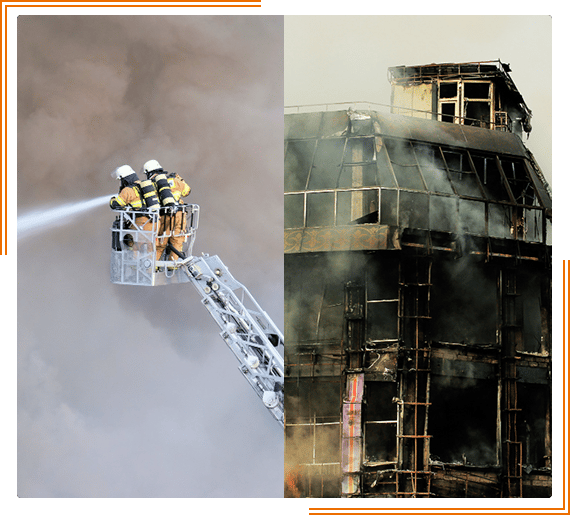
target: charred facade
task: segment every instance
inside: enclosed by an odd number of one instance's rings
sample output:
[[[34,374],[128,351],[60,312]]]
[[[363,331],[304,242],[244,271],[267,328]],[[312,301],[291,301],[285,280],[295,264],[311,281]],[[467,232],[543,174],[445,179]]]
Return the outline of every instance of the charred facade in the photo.
[[[469,65],[445,71],[443,65],[390,69],[394,94],[410,112],[406,116],[374,109],[312,112],[285,115],[285,428],[286,496],[317,497],[548,497],[551,493],[551,196],[542,172],[519,135],[530,127],[530,113],[501,63],[487,64],[478,71]],[[439,97],[454,80],[459,93],[472,90],[468,83],[489,85],[476,90],[489,95],[488,109],[478,105],[479,124],[458,115],[446,119]],[[432,102],[419,107],[410,98],[423,96]],[[497,112],[507,113],[502,124],[488,123],[504,117]]]

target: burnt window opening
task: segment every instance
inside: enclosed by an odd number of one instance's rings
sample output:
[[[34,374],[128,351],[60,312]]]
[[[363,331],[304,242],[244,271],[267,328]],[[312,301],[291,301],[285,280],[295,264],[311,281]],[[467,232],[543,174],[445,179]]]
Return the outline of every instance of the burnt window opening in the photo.
[[[430,441],[430,460],[448,463],[482,466],[497,465],[497,437],[496,433],[497,411],[497,384],[495,380],[480,379],[465,377],[444,376],[432,374],[430,392],[429,424],[428,429],[432,437]]]
[[[544,242],[544,227],[543,222],[544,212],[540,209],[524,209],[525,240],[532,242]]]
[[[439,86],[439,98],[456,98],[458,94],[458,82],[441,82]]]
[[[336,222],[336,225],[345,225],[349,223],[352,219],[352,214],[351,210],[353,193],[350,191],[338,191],[337,194]]]
[[[465,103],[465,108],[464,125],[468,125],[486,128],[490,128],[491,116],[491,106],[489,102],[466,100]]]
[[[530,206],[535,204],[536,197],[534,189],[530,180],[526,172],[526,169],[522,160],[501,158],[500,162],[516,202],[518,204]]]
[[[317,329],[317,341],[320,343],[333,343],[340,344],[343,336],[343,323],[342,323],[344,308],[344,293],[342,283],[332,280],[325,281]]]
[[[380,300],[393,300],[398,298],[398,259],[387,256],[372,255],[370,259],[366,264],[366,297],[367,301]]]
[[[512,237],[512,222],[513,218],[511,206],[507,206],[498,204],[489,204],[488,208],[489,210],[489,224],[488,233],[491,238],[498,238],[503,239]]]
[[[547,354],[546,341],[546,335],[542,332],[547,330],[544,326],[544,309],[545,299],[543,299],[543,285],[540,277],[535,274],[521,271],[520,278],[517,282],[518,293],[520,293],[520,302],[521,310],[519,314],[519,323],[522,328],[522,348],[516,349],[528,352],[542,354]]]
[[[369,187],[378,186],[379,184],[377,166],[374,164],[357,165],[353,164],[345,164],[342,169],[335,186],[336,189],[341,188],[348,188]]]
[[[390,188],[395,188],[397,185],[395,181],[394,175],[390,166],[389,159],[386,148],[381,137],[375,137],[376,151],[376,161],[379,186]]]
[[[298,424],[301,428],[313,424],[336,423],[340,424],[340,414],[342,393],[340,377],[302,377],[300,378],[287,378],[286,387],[285,406],[287,413],[287,424],[293,425]],[[308,442],[311,449],[314,443]],[[337,431],[341,430],[337,424]]]
[[[429,195],[422,193],[405,191],[401,190],[400,193],[399,226],[403,228],[410,228],[427,230],[429,225],[429,217],[427,217],[429,202]]]
[[[308,189],[312,190],[331,189],[335,188],[341,169],[346,140],[345,138],[332,138],[326,139],[318,140],[311,172],[309,176]]]
[[[331,472],[331,467],[319,465],[311,467],[306,467],[301,471],[295,470],[295,473],[289,475],[287,479],[285,497],[337,498],[341,497],[340,478],[340,473]]]
[[[439,101],[441,121],[451,123],[457,123],[487,128],[491,128],[491,124],[493,116],[492,105],[492,86],[490,82],[472,81],[458,81],[456,82],[441,82],[439,86]]]
[[[451,180],[458,194],[462,196],[467,196],[481,198],[482,196],[475,172],[471,168],[467,152],[461,152],[444,150],[443,153],[447,166]]]
[[[464,199],[458,199],[460,227],[458,228],[459,234],[470,234],[482,236],[487,235],[486,211],[484,202]]]
[[[445,194],[454,194],[447,174],[446,167],[439,148],[424,144],[414,143],[413,145],[417,160],[429,191]]]
[[[396,226],[398,225],[398,191],[394,190],[389,190],[381,189],[380,216],[380,223],[385,225]]]
[[[378,223],[379,219],[379,189],[371,189],[370,190],[354,191],[352,192],[351,201],[351,223]]]
[[[457,199],[454,197],[432,196],[430,197],[429,216],[429,224],[430,230],[454,233],[457,232],[457,222],[458,218],[457,205]]]
[[[452,102],[441,102],[441,121],[449,123],[456,123],[457,116],[456,109],[456,103]]]
[[[306,189],[309,172],[311,168],[316,140],[304,141],[289,141],[287,145],[285,157],[285,179],[284,186],[286,192],[299,191]]]
[[[496,345],[496,337],[498,313],[497,302],[497,290],[495,274],[491,269],[483,267],[481,263],[468,257],[457,260],[447,260],[434,263],[432,270],[432,279],[433,283],[431,295],[430,312],[432,319],[431,329],[433,340],[441,342],[470,344],[475,345]]]
[[[390,301],[372,301],[368,303],[367,308],[366,330],[367,338],[371,341],[395,341],[398,337],[398,305],[397,301],[388,300]]]
[[[410,141],[406,140],[401,141],[385,138],[384,143],[387,149],[391,164],[393,170],[400,188],[414,190],[425,191],[424,183]]]
[[[369,137],[367,138],[349,138],[347,144],[346,151],[344,155],[344,163],[371,163],[374,159],[374,137]]]
[[[496,158],[495,156],[484,156],[472,154],[472,158],[475,168],[477,174],[483,187],[486,197],[491,200],[502,201],[510,201],[510,197],[502,176],[498,168]]]
[[[521,383],[517,385],[517,394],[518,406],[521,411],[518,430],[523,444],[523,469],[528,474],[534,469],[551,468],[552,451],[550,442],[551,438],[550,405],[551,399],[549,386],[545,384]]]
[[[397,460],[397,405],[393,400],[397,395],[397,384],[393,382],[367,381],[365,385],[365,405],[363,414],[364,422],[364,446],[365,460],[370,464],[396,464]]]
[[[299,345],[313,345],[317,343],[318,324],[321,318],[321,313],[323,302],[323,297],[327,284],[333,284],[336,279],[336,275],[317,273],[327,267],[326,262],[321,256],[309,255],[302,255],[295,258],[286,259],[284,273],[289,279],[285,285],[285,311],[287,315],[285,319],[285,339],[287,343],[285,349],[286,357],[289,351],[298,352]],[[331,299],[335,297],[331,286],[328,290]],[[338,325],[343,326],[341,320]]]
[[[284,200],[284,223],[285,229],[292,228],[299,228],[304,227],[304,194],[297,194],[295,195],[285,195]]]
[[[463,92],[464,98],[469,99],[490,99],[491,86],[490,82],[471,82],[465,81],[463,84]]]
[[[332,226],[334,218],[334,192],[324,192],[322,193],[311,193],[307,194],[307,204],[306,227],[317,227]]]
[[[285,425],[285,452],[286,460],[285,464],[288,471],[286,496],[293,497],[338,497],[340,493],[339,483],[340,473],[340,423],[330,424],[307,423],[296,425]]]

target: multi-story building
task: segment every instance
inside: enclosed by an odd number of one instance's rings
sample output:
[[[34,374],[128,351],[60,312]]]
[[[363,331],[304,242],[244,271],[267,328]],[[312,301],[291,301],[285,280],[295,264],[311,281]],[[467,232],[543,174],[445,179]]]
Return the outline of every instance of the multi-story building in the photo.
[[[285,119],[285,411],[286,496],[319,497],[546,497],[551,495],[551,195],[539,166],[521,138],[530,131],[531,113],[510,77],[508,67],[500,61],[391,67],[392,105],[287,113]]]

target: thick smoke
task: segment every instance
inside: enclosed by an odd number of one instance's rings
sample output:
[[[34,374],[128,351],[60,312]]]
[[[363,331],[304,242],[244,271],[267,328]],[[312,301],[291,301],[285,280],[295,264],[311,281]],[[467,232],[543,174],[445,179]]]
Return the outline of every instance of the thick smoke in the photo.
[[[105,206],[72,217],[66,224],[18,242],[18,391],[19,395],[18,488],[19,497],[282,497],[283,449],[282,432],[237,369],[238,363],[218,336],[218,329],[190,284],[149,288],[112,285],[109,281],[112,212]],[[279,327],[283,327],[282,194],[283,23],[280,17],[243,16],[19,16],[18,25],[18,213],[97,198],[119,186],[109,175],[117,165],[128,164],[138,171],[147,159],[157,159],[166,170],[180,173],[193,189],[188,201],[201,205],[201,219],[194,251],[219,255],[237,280],[244,283]]]

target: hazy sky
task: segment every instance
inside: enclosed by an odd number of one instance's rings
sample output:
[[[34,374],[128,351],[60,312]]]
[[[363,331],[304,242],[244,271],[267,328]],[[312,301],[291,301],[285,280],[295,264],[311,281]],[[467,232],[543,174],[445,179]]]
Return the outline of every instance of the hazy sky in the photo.
[[[150,288],[113,285],[109,280],[111,210],[106,204],[43,234],[18,241],[18,496],[23,497],[279,497],[283,495],[283,432],[238,370],[238,362],[219,336],[219,330],[190,284]],[[283,328],[282,192],[283,144],[283,17],[245,16],[19,16],[18,25],[18,215],[43,206],[55,206],[117,192],[118,183],[109,176],[116,166],[129,163],[137,172],[148,159],[157,159],[166,170],[179,172],[193,188],[188,201],[201,205],[201,219],[194,251],[219,255],[237,280],[243,282],[278,325]]]
[[[434,63],[500,60],[511,65],[511,76],[533,114],[532,123],[533,129],[526,143],[535,156],[549,182],[551,178],[552,74],[552,19],[548,16],[347,16],[286,16],[285,21],[285,106],[362,101],[390,105],[390,87],[387,68],[400,65],[418,65]]]

